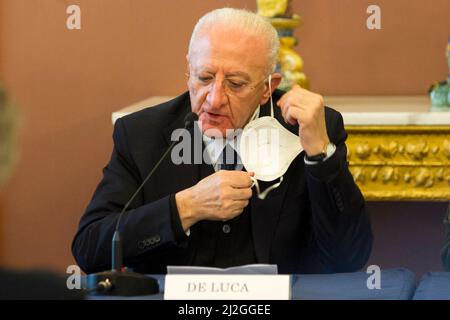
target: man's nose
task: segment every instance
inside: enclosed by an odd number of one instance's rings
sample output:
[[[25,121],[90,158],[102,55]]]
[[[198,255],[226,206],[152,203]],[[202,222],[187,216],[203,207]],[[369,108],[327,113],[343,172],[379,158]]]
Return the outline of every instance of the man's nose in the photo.
[[[206,98],[208,103],[212,108],[216,109],[221,107],[227,103],[227,96],[224,89],[223,82],[220,80],[216,79],[210,88]]]

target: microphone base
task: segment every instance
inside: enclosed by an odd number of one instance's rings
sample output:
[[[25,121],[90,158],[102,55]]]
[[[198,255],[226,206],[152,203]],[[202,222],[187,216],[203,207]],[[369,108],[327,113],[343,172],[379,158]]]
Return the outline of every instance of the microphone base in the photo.
[[[98,273],[87,275],[87,284],[86,282],[87,290],[93,295],[129,296],[148,295],[159,293],[159,288],[158,281],[154,278],[149,277],[138,273],[127,271],[120,272],[116,271],[107,271]]]

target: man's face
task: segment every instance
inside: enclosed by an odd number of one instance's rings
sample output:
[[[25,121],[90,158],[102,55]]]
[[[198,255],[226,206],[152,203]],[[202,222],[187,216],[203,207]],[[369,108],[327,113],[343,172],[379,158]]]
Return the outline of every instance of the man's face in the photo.
[[[191,106],[192,111],[198,114],[202,130],[208,135],[213,135],[210,129],[214,129],[224,137],[227,129],[236,129],[244,127],[256,109],[258,105],[266,103],[270,93],[266,79],[267,61],[267,47],[263,38],[246,35],[242,32],[228,30],[224,31],[216,30],[203,33],[197,37],[188,60],[188,69],[189,75],[188,86],[190,94]]]

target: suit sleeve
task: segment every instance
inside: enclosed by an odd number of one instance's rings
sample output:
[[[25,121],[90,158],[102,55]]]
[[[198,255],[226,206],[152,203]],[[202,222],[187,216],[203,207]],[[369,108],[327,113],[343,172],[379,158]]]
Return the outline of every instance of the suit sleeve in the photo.
[[[113,136],[114,142],[114,147],[110,161],[103,171],[103,177],[96,190],[80,222],[79,227],[72,244],[72,252],[79,266],[87,273],[97,272],[111,268],[111,241],[119,214],[122,209],[142,182],[139,172],[128,150],[125,126],[120,118],[116,123]],[[151,261],[152,257],[159,254],[172,246],[178,246],[180,236],[176,238],[179,226],[173,219],[176,214],[173,213],[174,195],[170,195],[149,203],[144,203],[143,194],[139,193],[123,216],[120,225],[120,232],[122,241],[124,265],[130,267],[144,259]]]
[[[309,191],[312,211],[312,224],[314,240],[319,249],[319,258],[324,266],[326,272],[350,272],[355,271],[363,267],[367,261],[371,251],[373,239],[369,217],[365,209],[365,201],[348,168],[347,158],[347,149],[345,143],[347,135],[344,129],[342,116],[337,112],[327,108],[326,119],[329,138],[337,147],[334,155],[322,163],[314,165],[306,165],[307,186]]]

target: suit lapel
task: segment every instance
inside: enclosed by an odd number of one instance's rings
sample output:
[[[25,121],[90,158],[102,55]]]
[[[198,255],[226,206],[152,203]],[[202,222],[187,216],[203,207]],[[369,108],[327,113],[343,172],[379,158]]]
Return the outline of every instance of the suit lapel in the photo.
[[[251,213],[252,231],[256,256],[259,263],[269,263],[271,245],[276,227],[278,223],[281,209],[286,193],[289,180],[288,176],[284,176],[284,180],[278,188],[271,191],[265,200],[260,200],[254,192],[251,202]],[[275,182],[261,184],[264,191],[266,187]]]
[[[285,174],[284,180],[280,186],[270,192],[265,200],[260,200],[254,191],[251,202],[251,217],[253,238],[256,256],[259,263],[269,263],[271,245],[279,219],[280,213],[288,187],[289,180],[289,176]],[[270,106],[269,102],[260,108],[260,117],[266,116],[270,116]],[[264,182],[258,181],[262,191],[276,182]]]
[[[168,159],[160,165],[163,167],[159,172],[164,172],[165,176],[160,176],[161,181],[172,179],[177,182],[171,185],[174,189],[170,191],[174,193],[192,186],[205,177],[215,172],[212,165],[205,164],[202,157],[204,148],[203,144],[202,135],[198,126],[195,124],[187,130],[189,134],[183,133],[182,137],[175,145],[174,150],[177,155],[181,147],[180,142],[187,148],[183,148],[184,152],[189,152],[189,156],[186,158],[187,162],[176,164],[172,159]],[[184,128],[184,118],[191,108],[186,108],[184,112],[164,130],[163,134],[166,141],[166,149],[172,142],[172,134],[175,130]]]

